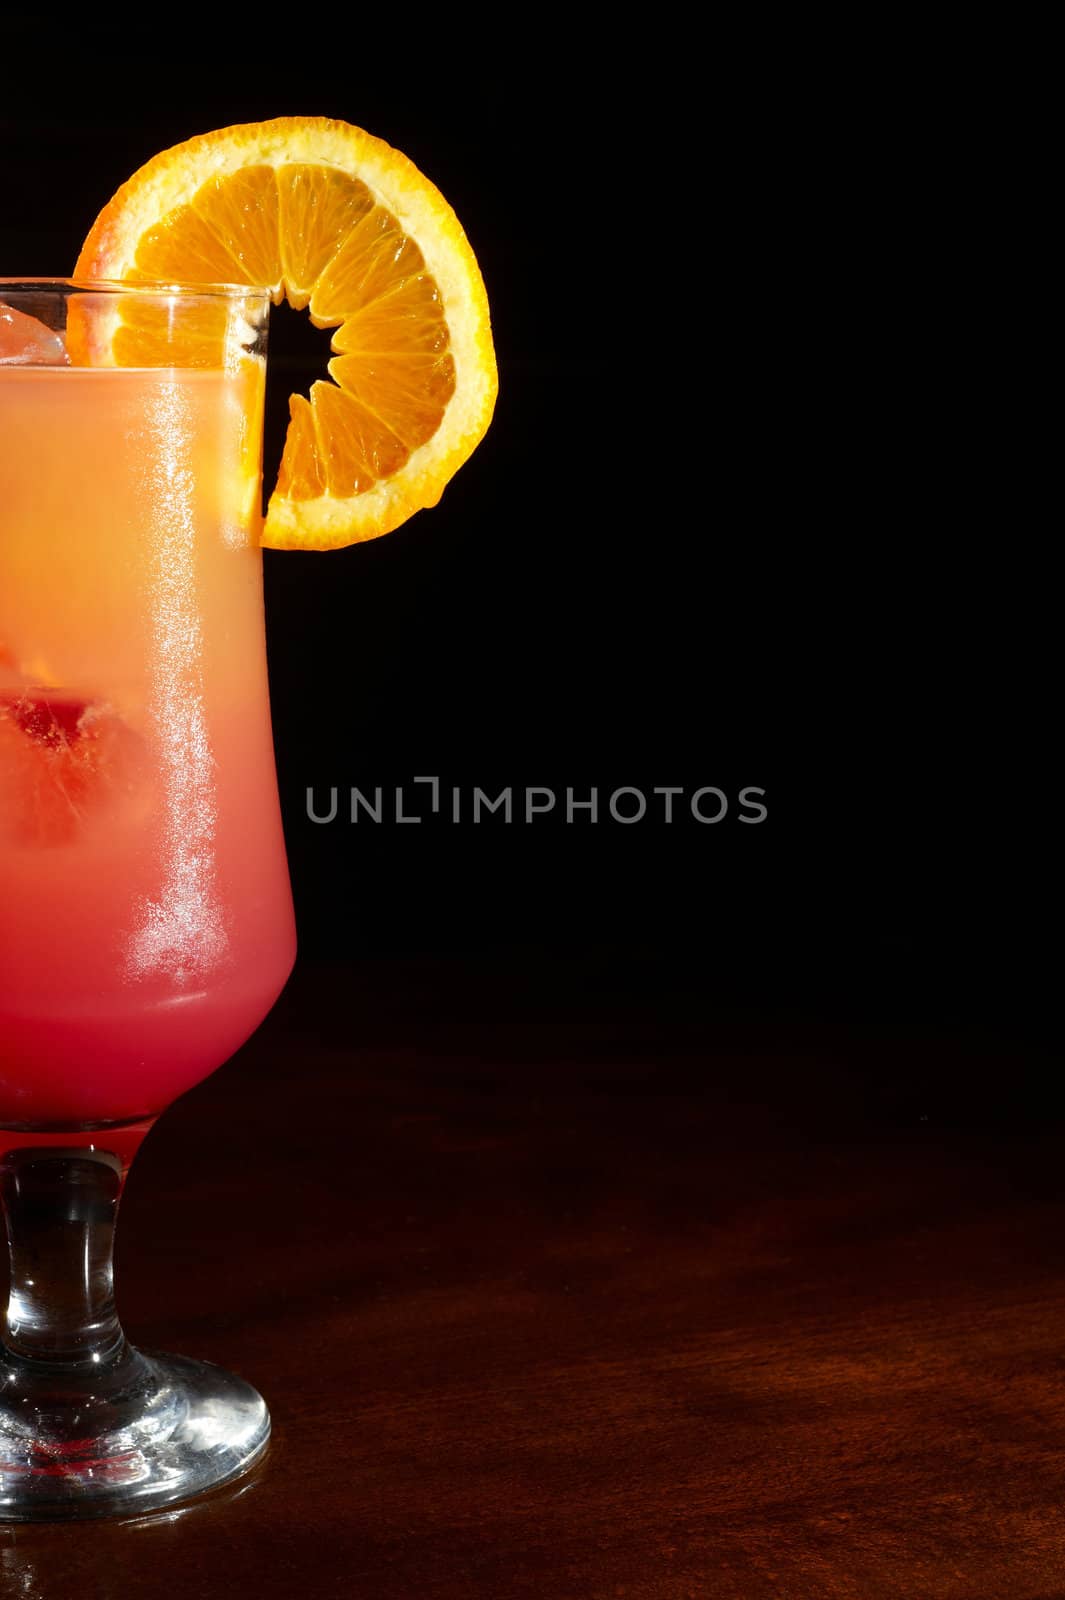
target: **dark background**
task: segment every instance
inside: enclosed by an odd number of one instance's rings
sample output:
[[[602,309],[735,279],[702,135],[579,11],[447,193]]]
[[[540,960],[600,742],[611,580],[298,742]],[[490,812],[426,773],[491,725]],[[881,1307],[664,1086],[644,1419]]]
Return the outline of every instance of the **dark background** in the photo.
[[[481,263],[493,310],[501,393],[492,429],[438,506],[381,541],[335,553],[266,553],[268,625],[279,773],[304,960],[508,959],[549,986],[568,962],[652,1006],[749,1006],[763,1013],[860,1014],[876,1026],[944,1024],[1002,1038],[1052,1039],[1056,937],[1048,583],[1029,514],[990,409],[986,192],[996,178],[986,119],[972,117],[957,59],[926,37],[919,51],[853,40],[842,72],[810,33],[737,38],[614,33],[586,44],[541,15],[534,31],[464,36],[434,25],[372,39],[354,25],[268,53],[234,38],[185,63],[155,49],[63,51],[61,88],[44,97],[33,75],[0,106],[0,271],[69,272],[90,222],[118,185],[153,153],[209,127],[280,114],[316,112],[355,122],[405,151],[454,204]],[[306,789],[401,787],[418,810],[423,774],[462,791],[599,789],[601,822],[346,824],[316,827],[305,816]],[[323,347],[286,307],[274,317],[266,457],[276,467],[289,388],[309,383]],[[722,787],[734,802],[721,824],[664,823],[653,788]],[[626,784],[649,796],[648,817],[625,827],[605,815],[608,794]],[[743,826],[735,800],[745,784],[765,788],[766,823]]]

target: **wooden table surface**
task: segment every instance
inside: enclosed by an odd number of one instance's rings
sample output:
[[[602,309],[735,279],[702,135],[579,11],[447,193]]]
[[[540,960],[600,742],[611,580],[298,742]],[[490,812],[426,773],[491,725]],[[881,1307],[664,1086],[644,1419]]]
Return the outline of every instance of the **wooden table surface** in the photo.
[[[0,1591],[7,1600],[224,1600],[511,1600],[1048,1600],[1065,1595],[1065,1119],[1044,1075],[1050,1057],[1042,1040],[940,1024],[710,1012],[662,987],[642,999],[616,970],[580,970],[545,996],[534,975],[431,962],[300,968],[270,1020],[232,1062],[167,1111],[137,1159],[124,1200],[117,1263],[120,1312],[135,1343],[217,1361],[252,1379],[269,1398],[276,1430],[267,1460],[246,1479],[198,1503],[136,1522],[0,1527]]]

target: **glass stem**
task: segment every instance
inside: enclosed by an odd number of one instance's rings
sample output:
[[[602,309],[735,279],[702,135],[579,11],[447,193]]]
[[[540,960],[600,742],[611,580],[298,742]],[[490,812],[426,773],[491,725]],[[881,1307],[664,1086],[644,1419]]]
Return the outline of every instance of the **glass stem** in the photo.
[[[121,1364],[126,1342],[116,1313],[113,1289],[113,1247],[116,1216],[126,1177],[119,1157],[89,1146],[10,1149],[0,1162],[0,1193],[7,1224],[10,1264],[10,1290],[0,1336],[9,1354],[20,1361],[81,1369]]]

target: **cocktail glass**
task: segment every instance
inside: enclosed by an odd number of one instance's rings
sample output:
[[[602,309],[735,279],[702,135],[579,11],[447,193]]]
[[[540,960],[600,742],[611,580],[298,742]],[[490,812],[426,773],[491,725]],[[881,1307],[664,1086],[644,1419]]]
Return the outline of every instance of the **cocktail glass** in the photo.
[[[0,1186],[10,1247],[11,1291],[0,1333],[0,1519],[50,1519],[138,1513],[193,1496],[246,1470],[267,1447],[268,1408],[252,1386],[210,1364],[138,1351],[123,1337],[111,1290],[114,1216],[130,1161],[158,1114],[237,1051],[268,1013],[293,967],[296,938],[275,771],[269,704],[259,539],[267,296],[256,289],[0,280]]]

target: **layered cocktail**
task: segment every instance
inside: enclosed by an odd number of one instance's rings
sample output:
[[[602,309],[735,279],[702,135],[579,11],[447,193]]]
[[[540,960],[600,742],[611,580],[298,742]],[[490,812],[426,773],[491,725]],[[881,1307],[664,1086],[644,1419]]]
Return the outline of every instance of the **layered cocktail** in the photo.
[[[258,515],[262,348],[267,302],[234,294],[232,370],[26,364],[16,358],[28,335],[0,311],[0,997],[0,1124],[42,1126],[129,1119],[156,1113],[233,1053],[271,1007],[293,963],[294,928],[277,793],[268,699]],[[107,317],[112,296],[6,286],[0,296],[13,312]],[[181,318],[225,298],[123,292],[113,298]],[[259,337],[259,350],[235,343]]]
[[[489,428],[498,386],[487,298],[476,258],[449,203],[401,152],[353,125],[318,117],[286,117],[199,134],[150,160],[113,194],[88,231],[71,280],[0,280],[0,1191],[11,1257],[11,1289],[0,1329],[0,1519],[78,1517],[152,1510],[234,1477],[259,1458],[270,1434],[268,1409],[255,1388],[206,1363],[141,1353],[126,1342],[112,1296],[112,1232],[127,1167],[155,1117],[243,1045],[269,1011],[294,963],[295,935],[273,756],[265,650],[261,549],[330,550],[386,534],[438,499]],[[307,396],[293,395],[277,480],[264,500],[261,475],[267,309],[283,299],[331,332],[332,359]]]
[[[144,1355],[126,1343],[111,1296],[111,1233],[127,1166],[155,1116],[234,1053],[268,1013],[292,968],[296,940],[271,741],[259,533],[267,295],[247,290],[0,282],[0,1191],[8,1221],[12,1273],[0,1364],[0,1516],[72,1517],[165,1504],[242,1472],[266,1447],[270,1417],[256,1390],[207,1364]],[[118,324],[154,328],[149,366],[94,366],[90,355]],[[219,331],[216,364],[190,365],[188,330],[206,321]]]

